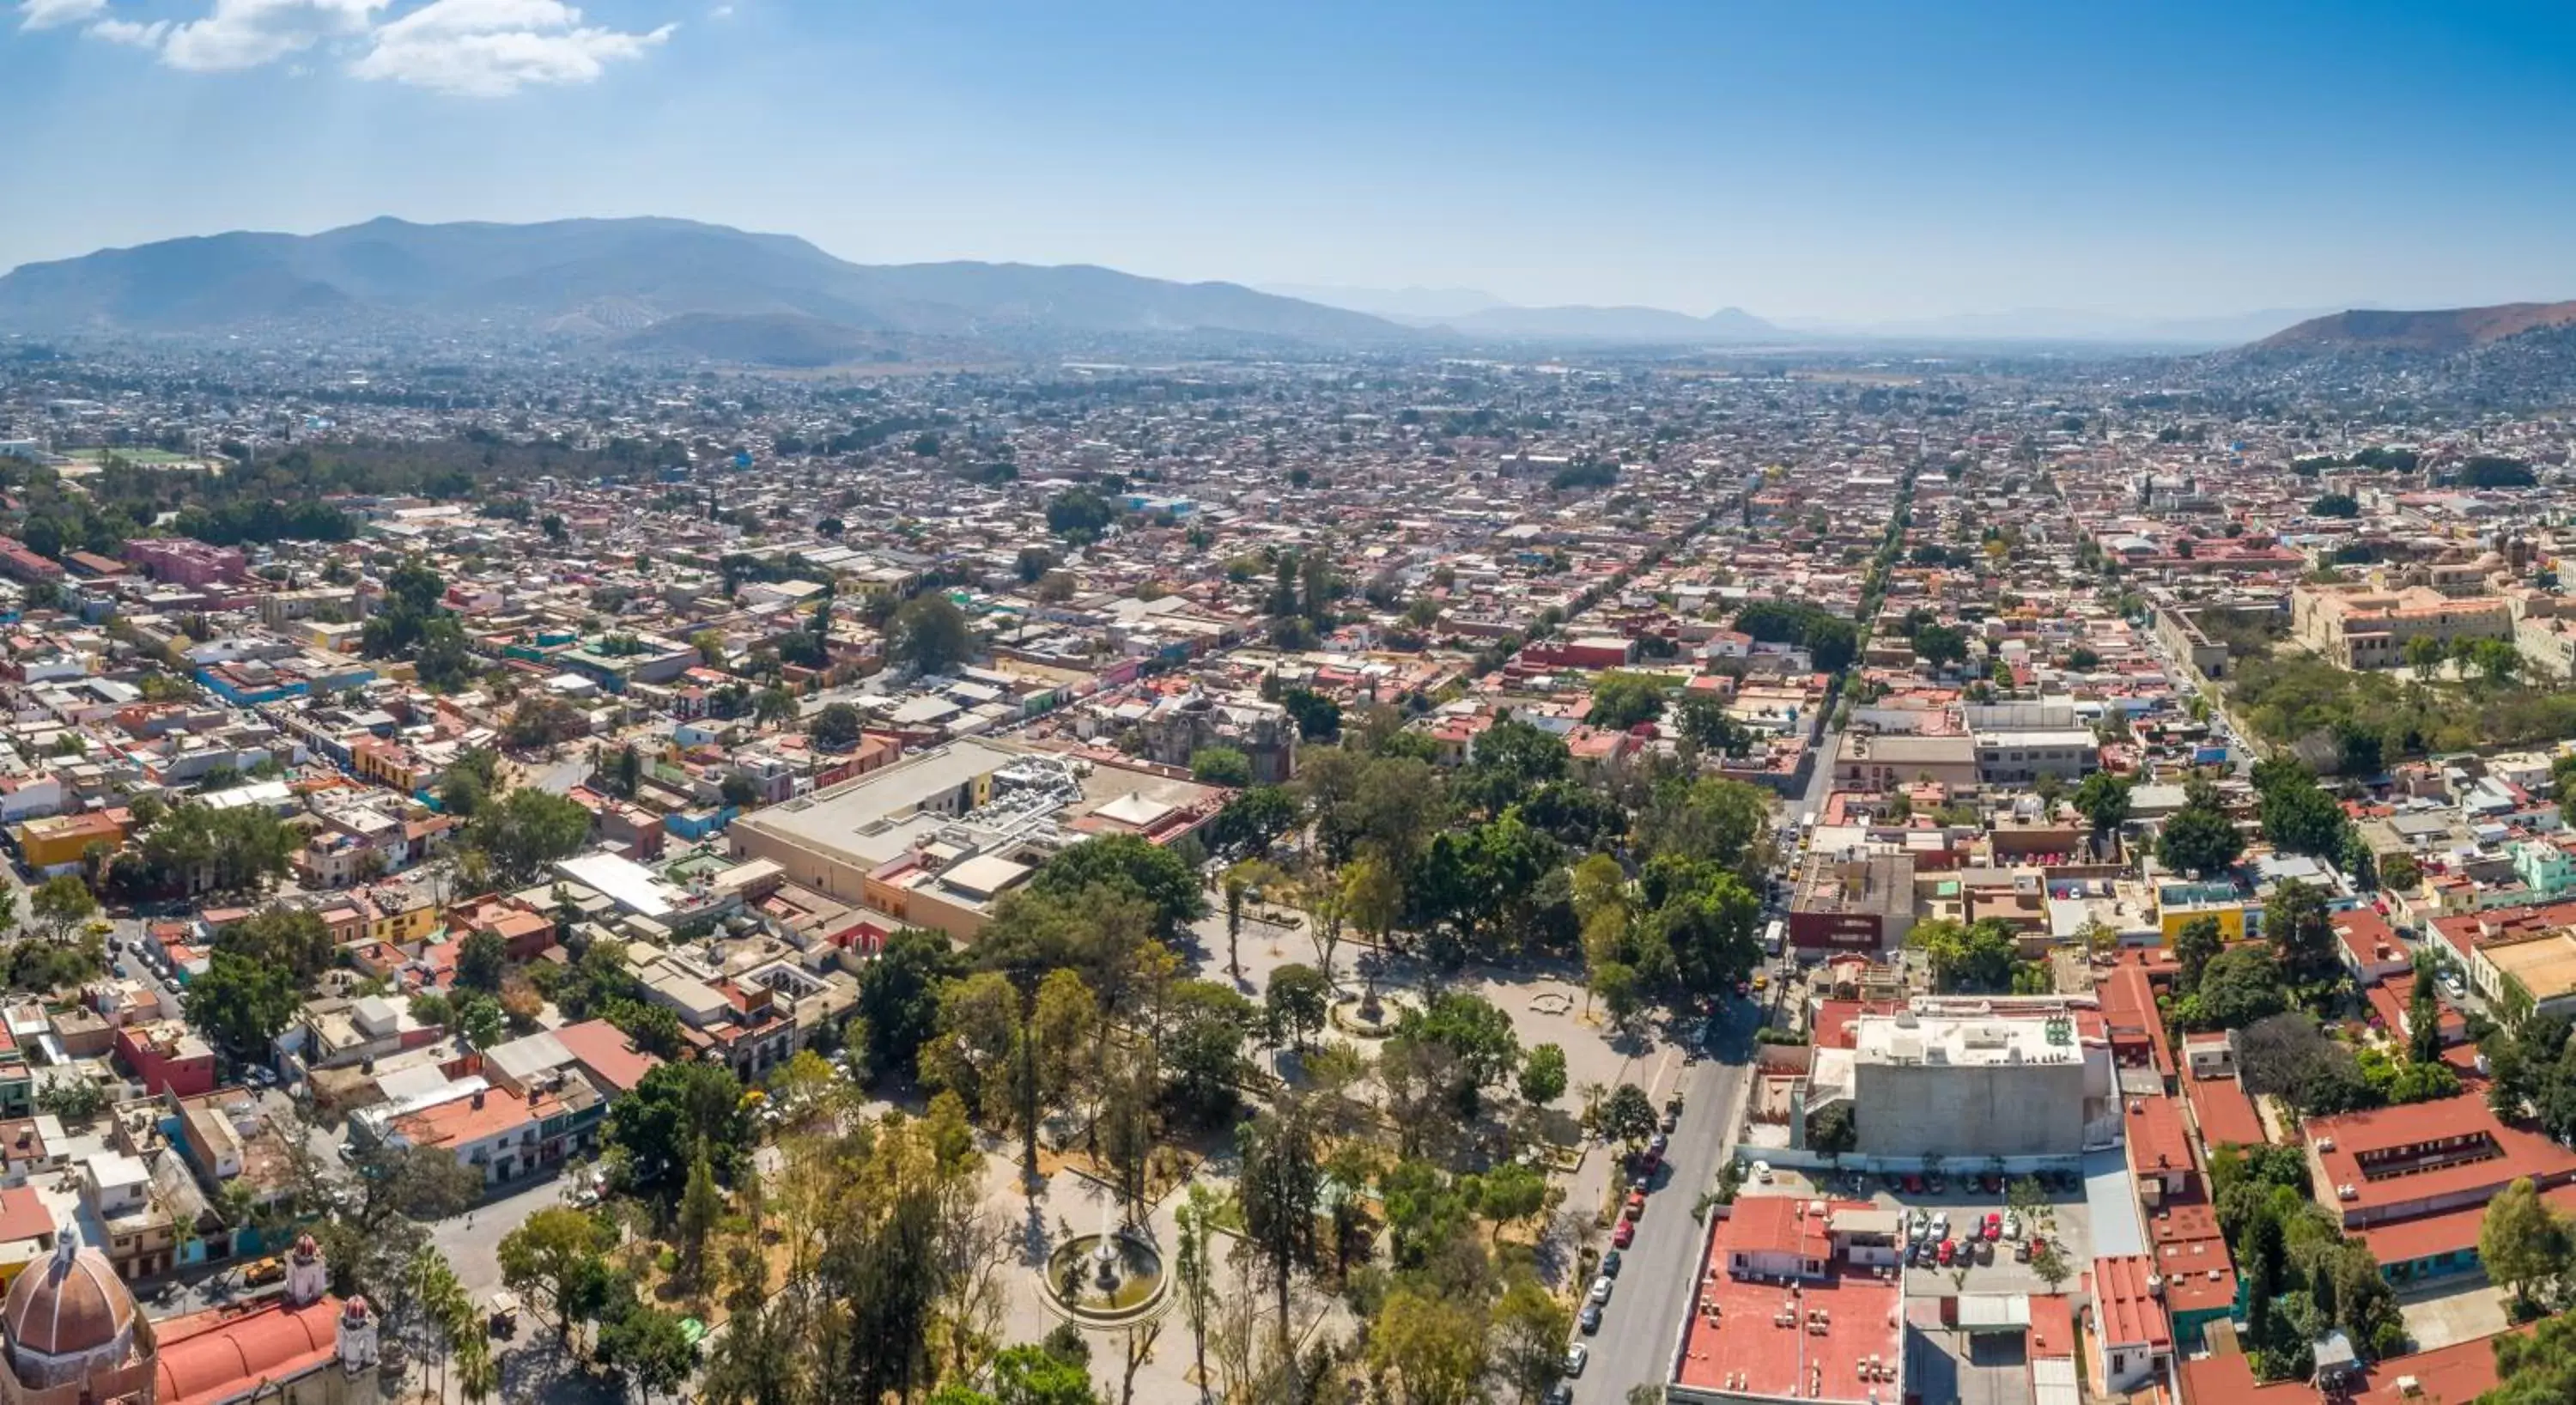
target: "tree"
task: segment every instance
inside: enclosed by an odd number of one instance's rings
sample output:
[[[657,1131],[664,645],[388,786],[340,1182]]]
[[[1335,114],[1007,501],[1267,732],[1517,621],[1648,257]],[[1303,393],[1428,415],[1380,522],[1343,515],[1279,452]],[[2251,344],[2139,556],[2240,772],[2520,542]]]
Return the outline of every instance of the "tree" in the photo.
[[[2378,863],[2378,875],[2382,889],[2399,894],[2411,894],[2422,884],[2422,876],[2419,864],[2411,855],[2402,852],[2390,854]]]
[[[1513,1160],[1467,1180],[1468,1193],[1478,1213],[1493,1222],[1496,1238],[1504,1225],[1525,1221],[1533,1221],[1546,1212],[1551,1196],[1546,1177],[1530,1166]]]
[[[1569,1309],[1530,1276],[1515,1278],[1493,1309],[1491,1347],[1496,1373],[1523,1405],[1535,1405],[1563,1376],[1566,1342],[1573,1328]]]
[[[1914,631],[1910,643],[1917,658],[1936,667],[1964,662],[1967,656],[1967,642],[1965,634],[1955,627],[1927,623]]]
[[[566,1205],[535,1210],[518,1228],[503,1236],[496,1247],[496,1258],[505,1284],[519,1294],[545,1302],[554,1317],[559,1338],[568,1338],[572,1325],[595,1308],[607,1271],[605,1255],[618,1243],[615,1227],[588,1212]]]
[[[2084,778],[2074,791],[2073,804],[2086,818],[2097,841],[2118,831],[2128,818],[2131,808],[2131,787],[2126,779],[2106,771],[2097,771]]]
[[[1839,1156],[1855,1149],[1857,1145],[1857,1130],[1850,1102],[1836,1102],[1811,1117],[1808,1122],[1807,1137],[1809,1148],[1823,1155]]]
[[[1600,1132],[1605,1138],[1625,1144],[1632,1149],[1648,1140],[1658,1128],[1658,1114],[1648,1094],[1634,1083],[1620,1083],[1600,1105],[1596,1113],[1596,1122]]]
[[[1423,1006],[1408,1011],[1398,1025],[1397,1036],[1417,1046],[1433,1048],[1445,1054],[1452,1068],[1447,1091],[1459,1115],[1472,1117],[1478,1109],[1482,1090],[1499,1084],[1516,1070],[1522,1053],[1509,1016],[1479,995],[1447,990],[1431,997]]]
[[[1614,670],[1603,673],[1594,683],[1587,720],[1595,728],[1620,731],[1659,719],[1663,712],[1666,698],[1663,683],[1651,676]]]
[[[1562,1048],[1554,1043],[1542,1043],[1529,1051],[1522,1065],[1519,1076],[1519,1092],[1524,1101],[1534,1106],[1551,1103],[1566,1091],[1568,1075],[1566,1057]]]
[[[1369,1333],[1368,1356],[1371,1365],[1401,1379],[1404,1405],[1466,1405],[1486,1365],[1488,1324],[1476,1304],[1439,1293],[1435,1287],[1407,1285],[1396,1288],[1382,1303]]]
[[[1184,925],[1206,914],[1206,904],[1197,875],[1180,855],[1137,835],[1102,836],[1069,847],[1048,861],[1028,882],[1032,891],[1069,897],[1095,884],[1125,889],[1145,899],[1155,910],[1159,933],[1166,942],[1177,938]]]
[[[464,988],[493,993],[499,992],[508,963],[507,942],[496,932],[486,928],[470,932],[459,945],[456,966],[456,983]]]
[[[2570,1226],[2541,1199],[2532,1180],[2524,1178],[2514,1181],[2488,1203],[2480,1226],[2479,1247],[2481,1261],[2492,1279],[2508,1288],[2519,1305],[2532,1306],[2534,1288],[2563,1279],[2571,1268]]]
[[[589,841],[591,816],[579,803],[536,788],[521,788],[480,809],[468,832],[470,842],[489,858],[495,879],[507,887],[535,882],[553,862],[578,854]]]
[[[290,970],[217,948],[210,956],[207,972],[190,983],[182,999],[187,1019],[234,1063],[265,1062],[270,1045],[301,1007],[301,995]]]
[[[809,727],[809,736],[816,746],[833,751],[848,750],[858,745],[863,735],[863,718],[855,705],[835,702],[827,705],[818,711]]]
[[[1060,494],[1049,502],[1046,513],[1050,531],[1076,545],[1088,544],[1103,535],[1115,519],[1115,513],[1109,502],[1093,489],[1077,486]]]
[[[1264,992],[1265,1022],[1271,1042],[1290,1044],[1302,1055],[1311,1036],[1325,1027],[1331,999],[1331,987],[1322,972],[1311,966],[1293,962],[1275,969]]]
[[[1193,777],[1201,783],[1239,788],[1251,784],[1253,777],[1251,760],[1242,750],[1231,747],[1216,746],[1200,748],[1191,754],[1189,764]]]
[[[2208,966],[2224,949],[2223,932],[2216,918],[2203,916],[2185,923],[2175,936],[2174,952],[2180,967],[2178,989],[2187,995],[2198,989]]]
[[[2305,767],[2294,761],[2268,762],[2257,768],[2258,815],[2265,840],[2284,851],[2335,860],[2340,856],[2350,824],[2339,803],[2317,784]]]
[[[1328,743],[1339,740],[1342,728],[1342,709],[1337,701],[1304,687],[1292,687],[1282,692],[1279,702],[1298,726],[1301,741]]]
[[[1323,1174],[1316,1131],[1309,1110],[1292,1099],[1242,1127],[1238,1135],[1240,1169],[1237,1192],[1242,1207],[1246,1242],[1260,1261],[1274,1288],[1281,1346],[1285,1350],[1290,1330],[1289,1295],[1294,1270],[1315,1261],[1317,1245],[1316,1217],[1320,1204]]]
[[[2059,1247],[2061,1241],[2050,1238],[2032,1258],[2031,1264],[2034,1274],[2044,1282],[2053,1295],[2073,1274]]]
[[[1184,1201],[1174,1211],[1178,1234],[1174,1271],[1181,1294],[1181,1306],[1192,1333],[1195,1370],[1203,1400],[1207,1397],[1206,1337],[1215,1302],[1210,1238],[1217,1211],[1217,1196],[1208,1186],[1194,1181],[1188,1187]]]
[[[661,1063],[648,1071],[630,1094],[611,1105],[603,1142],[620,1157],[625,1180],[639,1195],[668,1205],[680,1195],[694,1157],[703,1151],[720,1182],[730,1184],[754,1141],[752,1123],[743,1102],[741,1085],[730,1069],[716,1062]]]
[[[650,1305],[639,1305],[619,1315],[601,1331],[598,1341],[598,1357],[639,1388],[648,1401],[657,1394],[674,1391],[687,1382],[697,1365],[699,1350],[680,1314]]]
[[[2157,840],[2156,857],[2165,867],[2198,877],[2206,878],[2229,869],[2243,852],[2244,838],[2232,820],[2214,804],[2187,803],[2166,820]]]
[[[1987,918],[1968,925],[1952,919],[1936,919],[1917,924],[1907,935],[1906,944],[1924,952],[1931,961],[1936,990],[1942,993],[1969,991],[2000,991],[2008,986],[2020,946],[2011,928],[1999,921]]]
[[[888,658],[895,663],[909,665],[922,675],[943,674],[972,658],[973,632],[963,612],[945,593],[932,591],[915,596],[896,611],[888,633]]]
[[[2410,1058],[2414,1063],[2428,1065],[2439,1062],[2442,1048],[2441,1007],[2434,991],[2434,983],[2430,969],[2419,969],[2415,977],[2407,1015],[2407,1032]]]
[[[2240,1029],[2281,1012],[2286,1007],[2285,978],[2273,951],[2260,942],[2241,942],[2206,961],[2195,987],[2176,1004],[2175,1023],[2194,1030]]]
[[[2282,968],[2294,982],[2317,980],[2331,977],[2339,967],[2338,946],[2322,892],[2299,880],[2286,880],[2274,889],[2265,906],[2264,934],[2273,947]]]
[[[2312,515],[2347,519],[2358,517],[2360,510],[2359,502],[2351,494],[2340,492],[2330,492],[2319,497],[2310,504],[2309,510]]]
[[[753,713],[755,724],[763,726],[773,726],[793,720],[797,716],[798,707],[794,694],[782,686],[774,685],[763,689],[754,696]]]
[[[1273,891],[1285,885],[1285,875],[1266,861],[1254,859],[1238,863],[1227,869],[1220,882],[1227,933],[1229,975],[1240,983],[1239,941],[1246,904],[1266,891]]]
[[[908,927],[888,938],[875,960],[862,967],[853,1011],[862,1032],[851,1037],[865,1048],[870,1071],[908,1078],[916,1076],[919,1053],[938,1027],[941,990],[965,973],[966,963],[943,934]]]
[[[51,940],[60,943],[97,913],[100,905],[86,882],[77,874],[61,873],[49,878],[34,892],[30,904],[30,912],[46,929]]]
[[[300,908],[271,907],[227,926],[216,933],[215,948],[233,952],[263,964],[280,966],[291,972],[299,988],[308,985],[334,962],[337,951],[328,928],[317,914]]]
[[[1706,750],[1728,756],[1741,757],[1750,751],[1753,740],[1752,732],[1736,720],[1728,710],[1724,699],[1712,690],[1684,689],[1674,709],[1674,718],[1678,731]]]

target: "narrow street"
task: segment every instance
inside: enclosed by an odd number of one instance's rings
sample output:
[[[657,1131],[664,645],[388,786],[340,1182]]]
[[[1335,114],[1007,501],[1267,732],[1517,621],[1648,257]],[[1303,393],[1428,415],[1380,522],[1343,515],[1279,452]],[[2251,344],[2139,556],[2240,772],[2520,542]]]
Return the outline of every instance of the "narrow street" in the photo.
[[[1572,1382],[1577,1405],[1621,1405],[1632,1385],[1663,1381],[1683,1315],[1692,1299],[1705,1226],[1691,1217],[1695,1202],[1712,1187],[1729,1145],[1729,1130],[1743,1099],[1760,1006],[1732,1000],[1721,1017],[1713,1056],[1689,1065],[1674,1057],[1686,1106],[1669,1148],[1667,1164],[1624,1260],[1599,1333],[1574,1337],[1589,1348],[1592,1357],[1583,1375]]]

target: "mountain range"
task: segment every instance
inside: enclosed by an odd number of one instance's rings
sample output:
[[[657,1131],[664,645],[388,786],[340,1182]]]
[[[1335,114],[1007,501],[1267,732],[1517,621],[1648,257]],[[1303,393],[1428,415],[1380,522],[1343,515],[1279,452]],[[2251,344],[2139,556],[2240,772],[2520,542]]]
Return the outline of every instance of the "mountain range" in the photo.
[[[2530,332],[2576,324],[2576,302],[2518,303],[2479,307],[2415,311],[2347,310],[2303,321],[2261,340],[2259,349],[2301,351],[2342,350],[2387,350],[2444,353],[2470,350]]]
[[[311,235],[247,232],[177,239],[22,266],[0,277],[0,331],[30,334],[474,334],[532,338],[638,354],[795,366],[906,358],[964,359],[1136,337],[1360,346],[1467,345],[1494,341],[1710,348],[2040,342],[2324,353],[2365,350],[2443,353],[2478,348],[2535,329],[2576,325],[2576,302],[2433,311],[2264,311],[2229,317],[2154,319],[2046,309],[1870,324],[1766,319],[1732,306],[1703,316],[1647,306],[1514,306],[1471,288],[1250,287],[1228,282],[1177,283],[1098,267],[969,262],[867,265],[843,261],[800,238],[673,219],[581,219],[529,224],[419,223],[383,218]]]
[[[798,238],[669,219],[572,220],[533,224],[418,224],[387,218],[316,234],[240,233],[172,240],[21,267],[0,278],[0,328],[31,333],[208,333],[271,329],[338,331],[465,330],[617,340],[653,330],[655,348],[744,359],[810,364],[810,357],[906,336],[987,341],[1032,333],[1059,336],[1217,332],[1255,337],[1360,343],[1404,339],[1407,331],[1381,319],[1222,283],[1175,283],[1094,267],[957,262],[870,266],[843,261]]]

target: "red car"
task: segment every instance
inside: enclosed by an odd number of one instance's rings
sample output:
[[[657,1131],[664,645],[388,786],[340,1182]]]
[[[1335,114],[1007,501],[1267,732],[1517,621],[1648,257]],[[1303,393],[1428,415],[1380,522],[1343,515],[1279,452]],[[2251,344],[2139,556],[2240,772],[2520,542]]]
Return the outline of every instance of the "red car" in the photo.
[[[1910,1194],[1920,1194],[1923,1190],[1923,1181],[1921,1176],[1913,1174],[1907,1174],[1904,1179],[1905,1190]]]
[[[1943,1239],[1940,1244],[1937,1253],[1939,1265],[1946,1267],[1951,1265],[1956,1255],[1957,1249],[1955,1241],[1948,1239]]]
[[[1618,1224],[1613,1235],[1614,1247],[1624,1249],[1630,1246],[1635,1235],[1636,1225],[1634,1221],[1622,1219]]]
[[[1646,1205],[1646,1196],[1641,1192],[1632,1190],[1627,1197],[1624,1210],[1624,1219],[1632,1222],[1640,1218]]]
[[[2001,1215],[1997,1212],[1989,1212],[1985,1218],[1983,1226],[1983,1237],[1990,1241],[1999,1240],[2001,1236]]]

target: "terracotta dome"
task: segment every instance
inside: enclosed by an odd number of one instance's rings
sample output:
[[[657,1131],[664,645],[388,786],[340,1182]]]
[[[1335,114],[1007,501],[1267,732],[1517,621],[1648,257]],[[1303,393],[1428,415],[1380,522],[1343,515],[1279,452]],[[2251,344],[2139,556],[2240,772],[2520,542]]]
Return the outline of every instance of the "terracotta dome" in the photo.
[[[23,1270],[10,1285],[4,1308],[0,1308],[0,1329],[14,1353],[57,1357],[76,1356],[106,1348],[128,1336],[137,1317],[136,1302],[107,1259],[97,1250],[80,1246],[75,1235],[67,1235],[53,1254]]]

